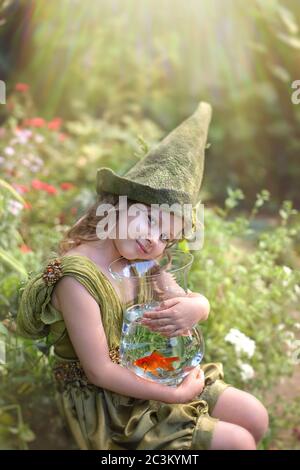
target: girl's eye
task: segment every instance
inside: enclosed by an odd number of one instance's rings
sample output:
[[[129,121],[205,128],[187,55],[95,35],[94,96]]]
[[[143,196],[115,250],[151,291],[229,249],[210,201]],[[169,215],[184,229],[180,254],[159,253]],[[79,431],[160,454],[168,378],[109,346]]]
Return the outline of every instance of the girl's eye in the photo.
[[[170,240],[167,235],[168,234],[162,233],[161,236],[162,241],[166,242],[167,244]],[[148,219],[151,225],[156,225],[157,223],[157,222],[154,218],[153,219],[149,213],[148,218]]]
[[[156,220],[151,218],[151,215],[148,215],[148,220],[149,220],[151,225],[155,225],[156,224]]]
[[[167,237],[167,234],[162,233],[161,236],[163,241],[169,242],[167,241],[171,240]]]

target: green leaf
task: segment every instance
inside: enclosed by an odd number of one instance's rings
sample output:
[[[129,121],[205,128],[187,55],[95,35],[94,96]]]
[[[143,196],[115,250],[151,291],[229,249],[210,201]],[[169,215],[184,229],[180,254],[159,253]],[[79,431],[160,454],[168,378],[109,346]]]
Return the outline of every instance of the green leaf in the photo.
[[[288,9],[281,5],[279,6],[278,7],[278,13],[282,21],[286,27],[289,33],[293,34],[297,34],[299,30],[299,29],[294,16],[292,12]]]
[[[1,322],[0,324],[0,337],[1,335],[8,336],[9,334],[9,333],[7,329]]]
[[[19,430],[19,435],[22,440],[26,442],[30,442],[34,440],[35,440],[36,437],[32,430],[26,425],[23,425]]]
[[[281,41],[295,49],[300,49],[300,39],[283,33],[278,33],[277,36]]]
[[[272,74],[277,78],[283,82],[290,82],[291,80],[291,78],[289,72],[284,68],[278,65],[274,65],[269,67]]]
[[[9,266],[20,273],[23,276],[27,278],[27,272],[24,266],[20,263],[17,260],[2,249],[0,247],[0,260],[1,260]]]
[[[0,179],[0,187],[4,188],[6,190],[11,193],[11,195],[21,203],[24,205],[27,203],[25,201],[20,195],[12,186],[2,179]]]

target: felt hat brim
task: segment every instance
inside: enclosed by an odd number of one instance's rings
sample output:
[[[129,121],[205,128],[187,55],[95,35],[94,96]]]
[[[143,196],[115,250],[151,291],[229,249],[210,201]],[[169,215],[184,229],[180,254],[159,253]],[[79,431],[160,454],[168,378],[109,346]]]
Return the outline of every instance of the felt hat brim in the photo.
[[[166,188],[161,188],[157,189],[134,181],[123,176],[118,175],[110,168],[104,167],[97,170],[97,193],[103,191],[118,195],[126,195],[130,199],[149,205],[154,204],[161,204],[162,200],[167,204],[172,204],[174,200],[180,200],[188,204],[190,200],[186,198],[186,193],[182,191],[178,191],[174,189]]]

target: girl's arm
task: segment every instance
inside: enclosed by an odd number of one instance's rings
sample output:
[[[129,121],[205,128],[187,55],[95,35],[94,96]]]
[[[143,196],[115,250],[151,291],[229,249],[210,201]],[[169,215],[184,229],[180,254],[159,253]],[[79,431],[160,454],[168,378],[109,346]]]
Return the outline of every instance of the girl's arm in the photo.
[[[89,381],[98,386],[123,395],[143,399],[155,400],[170,403],[181,403],[192,399],[196,390],[184,391],[192,396],[183,396],[183,390],[162,385],[139,377],[127,369],[112,362],[109,356],[109,351],[105,334],[101,319],[101,314],[99,306],[95,300],[88,292],[83,285],[71,276],[65,276],[55,284],[55,288],[60,310],[63,316],[69,336],[82,366]]]

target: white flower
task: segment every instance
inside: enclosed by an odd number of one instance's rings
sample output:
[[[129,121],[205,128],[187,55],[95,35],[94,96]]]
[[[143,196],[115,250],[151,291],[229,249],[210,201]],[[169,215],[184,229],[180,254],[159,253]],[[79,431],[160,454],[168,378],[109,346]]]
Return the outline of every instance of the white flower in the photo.
[[[15,154],[15,150],[11,147],[6,147],[4,150],[5,154],[9,156],[11,156]]]
[[[18,215],[23,208],[23,204],[18,201],[12,199],[8,201],[8,211],[14,215]]]
[[[297,283],[294,288],[295,293],[299,296],[300,296],[300,287]]]
[[[300,363],[300,340],[295,340],[293,344],[293,351],[291,351],[290,357],[291,363],[295,365],[299,365]]]
[[[286,345],[288,349],[288,355],[291,355],[291,351],[293,350],[295,342],[295,336],[294,332],[290,331],[286,331],[284,335],[284,339],[285,338],[283,341]]]
[[[288,276],[291,275],[292,271],[292,269],[287,266],[283,266],[283,270]]]
[[[285,324],[282,323],[278,325],[277,328],[278,331],[282,331],[285,327]]]
[[[45,140],[43,136],[39,134],[38,133],[35,137],[35,142],[40,143],[44,142],[44,140]]]
[[[294,326],[296,329],[300,329],[300,323],[295,323]]]
[[[207,259],[206,262],[206,266],[209,267],[214,265],[214,261],[211,259]]]
[[[250,364],[246,363],[238,362],[238,365],[240,369],[241,379],[245,382],[252,379],[254,377],[255,373],[254,369],[253,368]]]
[[[245,353],[250,359],[252,357],[255,351],[255,347],[256,347],[255,341],[252,340],[239,330],[234,328],[231,328],[228,334],[226,335],[225,340],[233,345],[234,345],[236,353],[239,356],[241,353]]]
[[[35,163],[41,166],[44,164],[43,160],[41,158],[37,157],[36,156],[34,160],[35,162]]]
[[[39,171],[40,167],[39,165],[32,165],[31,164],[30,169],[32,172],[36,172]]]
[[[288,339],[294,339],[295,337],[295,336],[294,332],[290,331],[286,331],[284,334],[284,337]]]
[[[263,280],[261,279],[256,279],[253,284],[254,288],[260,291],[264,291],[265,289],[265,284]]]

